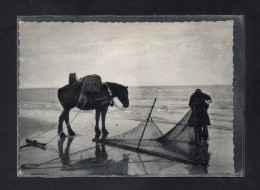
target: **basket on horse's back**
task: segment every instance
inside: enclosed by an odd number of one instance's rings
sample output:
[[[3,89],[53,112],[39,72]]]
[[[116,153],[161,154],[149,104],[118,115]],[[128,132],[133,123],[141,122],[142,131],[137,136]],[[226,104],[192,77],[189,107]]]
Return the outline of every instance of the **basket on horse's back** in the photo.
[[[86,93],[89,92],[100,92],[102,87],[102,81],[100,76],[95,74],[93,75],[88,75],[81,79],[83,84],[83,88]]]
[[[76,73],[70,73],[69,76],[69,84],[73,84],[77,83],[78,79],[77,78]]]

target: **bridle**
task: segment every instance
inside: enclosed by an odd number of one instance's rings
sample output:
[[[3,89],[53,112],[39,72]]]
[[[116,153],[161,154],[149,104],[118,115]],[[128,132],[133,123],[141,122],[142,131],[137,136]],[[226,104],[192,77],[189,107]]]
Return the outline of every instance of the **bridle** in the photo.
[[[113,96],[113,94],[109,86],[109,84],[108,86],[106,82],[105,85],[106,85],[108,90],[109,96],[114,98],[115,97],[117,96]],[[116,107],[120,110],[124,111],[126,108],[122,107],[122,108],[119,107],[113,99],[112,100],[113,102]],[[120,93],[119,92],[119,94],[120,94]]]

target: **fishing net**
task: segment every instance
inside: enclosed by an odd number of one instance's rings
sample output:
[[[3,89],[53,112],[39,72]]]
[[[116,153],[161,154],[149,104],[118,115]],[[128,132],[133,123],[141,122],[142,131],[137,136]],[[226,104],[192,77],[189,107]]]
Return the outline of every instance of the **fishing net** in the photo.
[[[160,141],[166,143],[170,141],[180,142],[193,143],[195,139],[195,137],[194,128],[189,125],[189,121],[191,117],[192,112],[191,108],[180,121],[168,132],[164,135],[157,139]]]
[[[208,163],[209,157],[207,145],[195,142],[195,137],[194,128],[189,125],[189,121],[191,116],[192,110],[189,110],[181,120],[168,132],[164,135],[151,117],[149,117],[143,121],[136,127],[124,133],[107,138],[107,143],[115,147],[142,152],[150,155],[155,156],[166,159],[174,160],[178,160],[190,162],[204,165]]]
[[[162,136],[163,134],[156,124],[155,123],[152,118],[149,118],[148,121],[147,120],[143,120],[138,126],[128,131],[118,135],[110,137],[110,138],[107,139],[120,140],[140,140],[142,133],[144,132],[143,137],[142,138],[143,140],[147,139],[151,140],[152,139],[156,139]],[[144,127],[145,127],[146,123],[147,122],[146,130],[144,131]]]

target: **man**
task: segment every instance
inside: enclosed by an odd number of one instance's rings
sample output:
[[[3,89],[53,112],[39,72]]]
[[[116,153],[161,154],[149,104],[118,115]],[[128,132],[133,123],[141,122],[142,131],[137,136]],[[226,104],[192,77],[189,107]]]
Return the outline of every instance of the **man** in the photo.
[[[208,140],[208,134],[207,125],[211,125],[209,117],[207,111],[210,102],[211,103],[212,102],[210,96],[204,93],[199,89],[197,89],[194,94],[190,97],[189,105],[192,109],[192,114],[189,122],[190,126],[194,127],[195,133],[195,139],[199,140],[201,137],[206,140],[207,138]],[[202,129],[203,127],[203,131],[202,133]]]

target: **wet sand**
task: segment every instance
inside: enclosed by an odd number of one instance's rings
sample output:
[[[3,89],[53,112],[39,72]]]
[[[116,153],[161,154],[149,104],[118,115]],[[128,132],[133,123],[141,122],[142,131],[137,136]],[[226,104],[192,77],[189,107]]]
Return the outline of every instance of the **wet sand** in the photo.
[[[18,172],[18,176],[22,176],[35,177],[35,176],[48,177],[78,176],[82,177],[93,176],[126,176],[124,175],[137,176],[149,175],[172,176],[200,175],[209,174],[214,177],[222,174],[226,175],[234,173],[233,162],[233,131],[219,129],[209,128],[209,133],[210,139],[207,141],[209,145],[208,152],[210,155],[209,165],[207,167],[171,161],[155,157],[111,147],[107,145],[101,146],[91,141],[95,135],[94,131],[95,117],[94,112],[81,112],[71,125],[77,135],[73,138],[59,139],[59,137],[53,138],[57,135],[57,126],[36,140],[40,142],[47,142],[54,138],[47,146],[45,150],[32,147],[28,147],[20,150],[19,159],[20,166],[24,164],[41,164],[39,165],[30,165],[30,169],[22,169]],[[18,122],[19,130],[19,139],[20,145],[24,145],[27,137],[38,133],[44,131],[57,122],[61,110],[31,110],[20,110],[20,114]],[[107,125],[107,130],[110,132],[109,137],[130,130],[140,123],[137,121],[110,117],[108,112],[106,121]],[[72,111],[70,115],[71,120],[77,112]],[[64,123],[64,131],[67,135],[66,127]],[[54,161],[46,162],[50,160]]]

